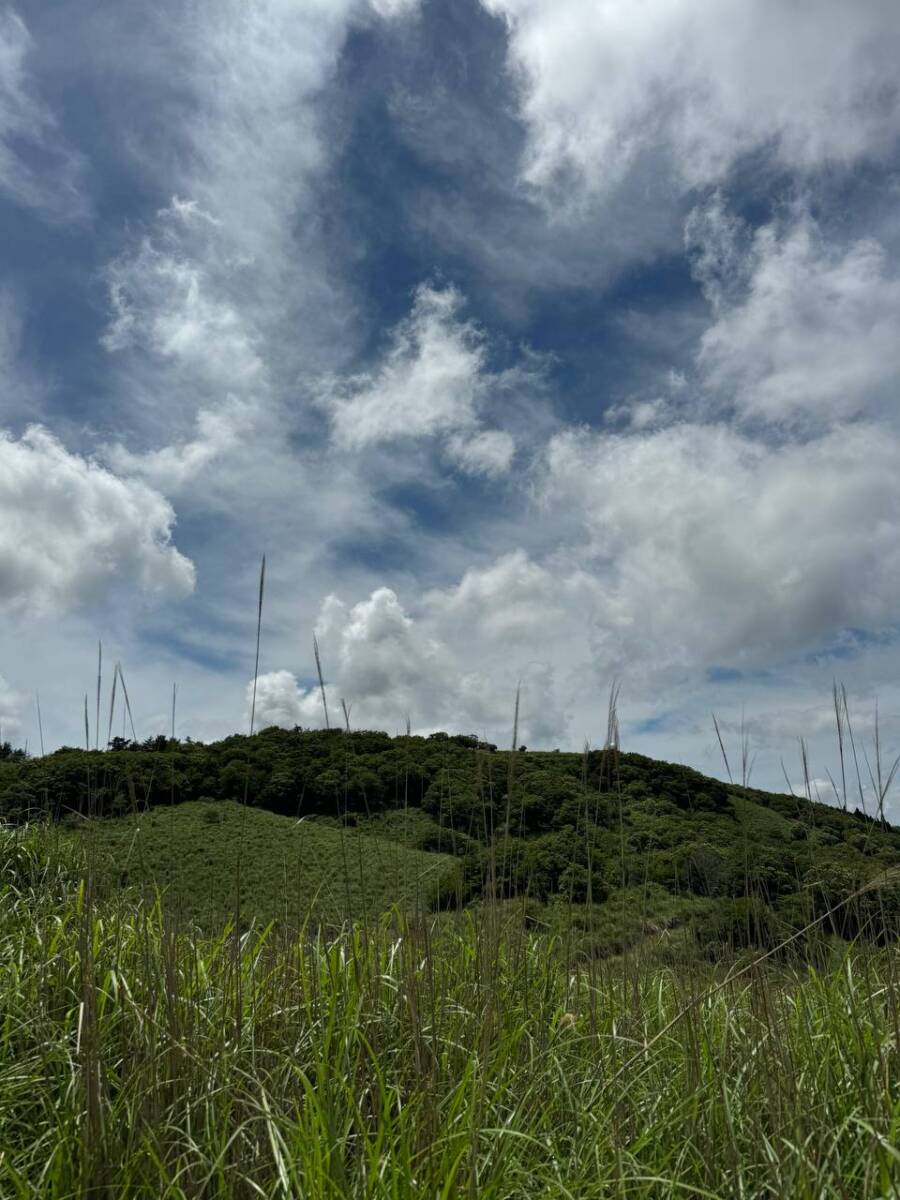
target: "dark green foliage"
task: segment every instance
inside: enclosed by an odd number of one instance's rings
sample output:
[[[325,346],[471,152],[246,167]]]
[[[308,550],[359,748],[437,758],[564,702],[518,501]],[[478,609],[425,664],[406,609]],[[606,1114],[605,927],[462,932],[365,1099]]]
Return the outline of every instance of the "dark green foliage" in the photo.
[[[513,757],[472,735],[390,736],[379,731],[290,731],[270,727],[251,738],[238,735],[210,745],[156,738],[140,744],[117,740],[107,753],[65,749],[41,759],[0,759],[0,819],[17,822],[43,815],[77,821],[83,816],[123,816],[203,799],[206,829],[216,826],[216,803],[233,801],[296,820],[307,816],[420,852],[452,856],[458,865],[452,883],[435,891],[434,903],[455,906],[486,895],[597,905],[610,893],[654,896],[665,895],[689,906],[676,917],[683,923],[704,912],[703,940],[737,949],[749,944],[768,946],[773,928],[783,932],[818,919],[826,935],[887,941],[900,922],[900,897],[893,884],[855,894],[900,862],[900,833],[883,823],[799,798],[725,785],[685,767],[611,750],[582,754],[517,750]]]
[[[771,951],[780,946],[792,932],[792,927],[787,925],[758,897],[745,896],[725,900],[696,917],[693,928],[696,940],[714,960],[721,957],[723,947],[733,950],[753,949]],[[793,943],[784,948],[789,952],[796,947]]]
[[[603,859],[585,838],[578,836],[574,828],[568,827],[562,830],[526,840],[510,849],[510,854],[514,867],[512,878],[516,890],[543,900],[557,894],[578,904],[604,901],[608,891]]]

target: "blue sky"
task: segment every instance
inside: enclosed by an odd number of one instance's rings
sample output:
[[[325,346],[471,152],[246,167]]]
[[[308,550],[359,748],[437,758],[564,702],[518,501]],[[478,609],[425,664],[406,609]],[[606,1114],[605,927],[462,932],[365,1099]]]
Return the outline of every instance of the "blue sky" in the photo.
[[[345,697],[359,726],[469,729],[505,742],[520,679],[523,739],[537,747],[602,740],[609,685],[620,678],[623,744],[722,774],[710,713],[716,709],[736,751],[741,714],[756,748],[760,784],[799,776],[798,736],[808,737],[820,779],[831,763],[831,679],[846,680],[860,736],[871,736],[876,697],[887,747],[900,739],[898,708],[900,269],[900,10],[889,0],[729,0],[715,7],[695,0],[166,0],[158,4],[42,0],[0,7],[0,648],[0,720],[5,735],[36,748],[35,696],[40,692],[46,746],[77,741],[100,638],[107,666],[122,660],[141,736],[165,728],[172,681],[179,682],[179,732],[206,739],[247,726],[258,559],[269,556],[258,712],[261,722],[320,724],[311,646],[318,635],[333,708]]]

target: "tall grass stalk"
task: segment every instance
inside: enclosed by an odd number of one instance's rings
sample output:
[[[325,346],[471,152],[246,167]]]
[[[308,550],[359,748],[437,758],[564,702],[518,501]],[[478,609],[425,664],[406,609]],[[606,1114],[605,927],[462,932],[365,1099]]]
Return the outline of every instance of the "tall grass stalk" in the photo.
[[[98,641],[98,660],[97,671],[96,694],[95,735],[95,750],[99,750],[100,711],[102,679],[102,641]]]
[[[330,729],[330,725],[326,693],[319,648],[317,637],[314,635],[313,642],[314,656],[323,707],[325,724],[326,729]]]

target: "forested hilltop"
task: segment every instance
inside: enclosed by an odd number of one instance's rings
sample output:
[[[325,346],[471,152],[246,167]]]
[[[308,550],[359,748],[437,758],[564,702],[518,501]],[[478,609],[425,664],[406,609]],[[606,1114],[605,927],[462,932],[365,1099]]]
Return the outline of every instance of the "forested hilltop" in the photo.
[[[65,748],[41,758],[0,761],[0,816],[11,824],[42,816],[73,830],[103,827],[104,846],[116,853],[115,831],[150,809],[177,809],[179,813],[144,822],[146,836],[174,839],[188,856],[193,841],[215,868],[216,838],[232,827],[235,804],[254,809],[293,819],[283,827],[288,841],[299,820],[325,837],[350,828],[360,844],[441,856],[428,900],[435,907],[456,907],[490,895],[529,897],[529,901],[596,905],[632,894],[662,925],[690,920],[707,935],[754,944],[774,944],[788,931],[822,915],[874,879],[882,884],[827,919],[832,932],[849,937],[863,931],[881,939],[900,910],[900,892],[889,876],[900,863],[900,831],[859,812],[848,812],[801,797],[728,785],[685,767],[611,749],[583,753],[503,751],[474,737],[442,734],[393,737],[381,732],[306,731],[269,728],[251,737],[235,736],[210,745],[159,738],[140,744],[117,740],[104,753]],[[389,904],[391,881],[383,861],[373,903]],[[175,867],[157,864],[163,882],[176,883]],[[138,865],[130,861],[128,879],[134,882]],[[353,850],[361,863],[369,854]]]

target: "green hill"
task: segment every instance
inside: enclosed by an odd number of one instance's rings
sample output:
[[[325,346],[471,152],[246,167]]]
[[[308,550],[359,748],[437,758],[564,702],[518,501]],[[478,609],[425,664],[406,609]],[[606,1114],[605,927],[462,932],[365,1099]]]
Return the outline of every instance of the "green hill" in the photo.
[[[628,754],[501,753],[476,739],[271,731],[210,745],[155,743],[98,753],[72,751],[0,765],[2,823],[29,823],[0,837],[0,1196],[266,1197],[443,1198],[622,1197],[885,1197],[898,1195],[898,960],[900,833],[884,824],[793,797],[731,787],[678,766]]]
[[[126,885],[151,894],[158,888],[171,910],[210,929],[237,918],[242,926],[274,920],[299,927],[310,915],[318,923],[336,924],[346,919],[366,920],[396,905],[407,911],[428,908],[455,885],[460,867],[450,856],[423,852],[331,823],[295,819],[230,802],[191,802],[147,810],[133,816],[91,820],[73,835],[91,857],[101,889]]]
[[[733,787],[684,767],[626,753],[503,752],[470,736],[392,737],[376,732],[272,730],[207,745],[158,739],[139,746],[121,742],[105,753],[63,750],[43,758],[0,764],[0,817],[15,821],[44,812],[91,844],[107,883],[158,884],[181,911],[208,922],[235,913],[237,863],[241,864],[241,914],[299,922],[309,907],[330,920],[415,903],[455,907],[490,896],[525,900],[535,920],[552,925],[566,907],[566,923],[587,925],[595,952],[608,953],[643,936],[689,925],[701,944],[768,945],[836,908],[822,925],[835,936],[885,938],[900,916],[900,890],[884,877],[900,864],[900,831],[870,818],[792,796]],[[873,880],[882,886],[847,901]]]

